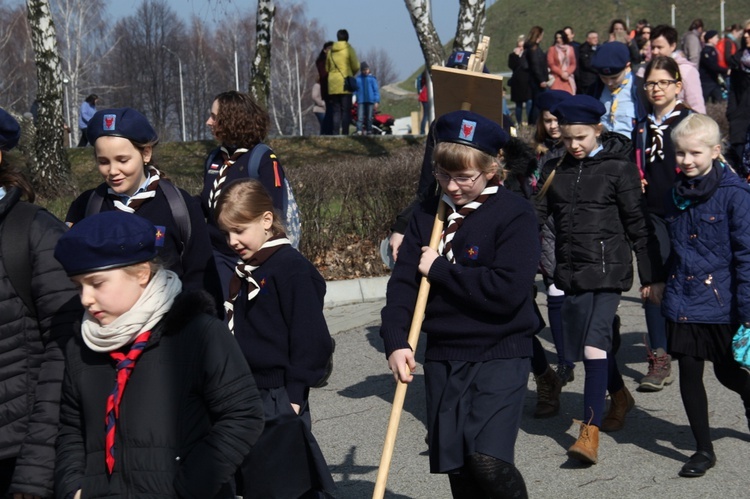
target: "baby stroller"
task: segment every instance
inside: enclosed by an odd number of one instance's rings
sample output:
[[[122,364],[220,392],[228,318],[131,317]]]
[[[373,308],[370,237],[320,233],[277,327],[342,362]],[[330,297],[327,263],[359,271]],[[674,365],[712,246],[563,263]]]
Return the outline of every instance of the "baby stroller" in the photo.
[[[375,111],[373,116],[372,125],[372,134],[388,135],[392,134],[392,127],[394,124],[395,119],[392,115]],[[358,109],[358,105],[355,101],[352,105],[351,113],[352,117],[352,122],[356,124]]]

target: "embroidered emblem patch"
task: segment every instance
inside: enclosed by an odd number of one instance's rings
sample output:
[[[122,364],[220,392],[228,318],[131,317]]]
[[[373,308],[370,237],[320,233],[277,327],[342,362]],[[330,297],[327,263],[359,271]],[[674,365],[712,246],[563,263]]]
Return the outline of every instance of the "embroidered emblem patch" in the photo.
[[[211,175],[215,175],[218,174],[221,165],[217,163],[212,163],[209,167],[207,174]]]
[[[464,257],[465,257],[472,260],[477,260],[479,255],[479,250],[478,246],[466,246],[464,250]]]
[[[163,247],[165,243],[165,241],[166,227],[162,226],[154,226],[156,227],[155,242],[155,246],[158,247]]]
[[[476,122],[468,120],[463,120],[459,133],[459,137],[457,138],[468,141],[472,142],[475,132],[476,126]]]
[[[263,277],[257,276],[260,277],[256,282],[258,283],[259,287],[259,294],[260,294],[264,295],[269,293],[268,288],[267,290],[266,286],[268,283],[267,279],[264,275]]]
[[[461,63],[462,63],[465,57],[465,53],[461,52],[460,52],[455,55],[455,62],[460,64]]]
[[[106,131],[116,131],[116,115],[112,114],[105,114],[103,117],[103,129]]]

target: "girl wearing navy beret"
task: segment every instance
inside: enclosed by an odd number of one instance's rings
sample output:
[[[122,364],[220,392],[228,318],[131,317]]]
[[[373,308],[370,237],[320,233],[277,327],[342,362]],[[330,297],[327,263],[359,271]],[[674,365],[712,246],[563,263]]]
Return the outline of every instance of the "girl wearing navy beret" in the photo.
[[[200,291],[181,293],[183,287],[178,275],[155,262],[158,229],[142,217],[117,210],[91,215],[72,227],[58,242],[54,253],[77,288],[85,311],[80,332],[67,344],[55,474],[56,497],[147,497],[234,498],[232,481],[235,471],[260,434],[263,427],[262,407],[254,379],[231,333],[216,316],[211,297]]]
[[[66,216],[66,223],[71,226],[96,213],[115,210],[136,214],[148,220],[160,230],[160,237],[156,243],[162,262],[178,275],[187,289],[205,289],[214,296],[218,307],[223,303],[220,283],[213,259],[206,223],[196,200],[186,192],[172,184],[163,172],[157,169],[152,162],[158,136],[144,115],[132,108],[103,109],[95,113],[88,124],[87,137],[94,147],[96,164],[104,182],[94,189],[87,190],[72,203]]]
[[[389,368],[398,382],[412,382],[417,365],[407,339],[422,275],[429,278],[431,286],[422,329],[427,335],[424,371],[426,385],[428,437],[431,473],[448,473],[453,497],[527,497],[524,479],[514,465],[514,448],[521,419],[532,354],[532,337],[541,324],[534,308],[532,289],[540,255],[538,234],[531,205],[521,197],[500,186],[504,176],[499,153],[509,138],[499,125],[475,113],[460,111],[442,116],[435,124],[434,174],[444,194],[428,198],[413,211],[389,284],[380,333],[383,339]],[[448,213],[438,252],[427,247],[439,202],[447,203]]]

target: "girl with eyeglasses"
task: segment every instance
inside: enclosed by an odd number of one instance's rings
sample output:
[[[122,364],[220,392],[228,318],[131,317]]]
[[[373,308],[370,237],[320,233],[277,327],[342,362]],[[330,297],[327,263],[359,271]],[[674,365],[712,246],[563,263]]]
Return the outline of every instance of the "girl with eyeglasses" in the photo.
[[[669,133],[693,111],[678,98],[683,86],[678,64],[670,57],[660,55],[653,58],[646,68],[644,76],[644,88],[649,105],[649,114],[639,122],[633,131],[634,159],[639,168],[649,216],[654,226],[664,263],[670,252],[670,242],[664,215],[667,207],[671,202],[670,195],[676,176],[675,150]],[[648,372],[640,381],[639,390],[648,392],[659,391],[672,382],[671,359],[667,353],[666,322],[658,305],[646,300],[644,308],[649,339],[647,347]]]
[[[522,415],[532,356],[532,337],[541,325],[535,308],[532,288],[540,254],[534,211],[528,201],[501,186],[505,175],[499,154],[510,138],[499,125],[475,113],[460,110],[441,116],[434,126],[435,146],[433,156],[435,176],[444,194],[430,197],[414,209],[390,279],[380,333],[384,341],[388,365],[398,383],[412,382],[417,365],[407,339],[422,276],[429,277],[431,287],[422,325],[427,337],[424,368],[426,392],[430,472],[448,474],[453,498],[498,497],[528,497],[523,477],[514,464],[514,449]],[[427,246],[440,202],[447,204],[447,214],[438,251]]]

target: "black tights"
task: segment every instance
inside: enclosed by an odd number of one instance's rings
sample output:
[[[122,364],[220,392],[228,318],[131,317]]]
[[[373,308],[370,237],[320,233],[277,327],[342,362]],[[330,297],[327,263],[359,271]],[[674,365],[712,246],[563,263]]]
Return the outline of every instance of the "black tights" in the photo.
[[[454,499],[526,499],[528,496],[524,480],[521,474],[514,465],[487,455],[477,453],[468,457],[460,474],[449,474],[451,490]]]
[[[708,404],[703,379],[705,360],[698,358],[681,354],[678,358],[680,373],[680,390],[683,403],[697,446],[697,450],[713,453],[713,447],[710,436],[710,429],[708,417]],[[739,366],[733,359],[729,358],[724,361],[714,363],[714,371],[717,379],[723,386],[741,395],[746,413],[750,419],[750,374]]]

